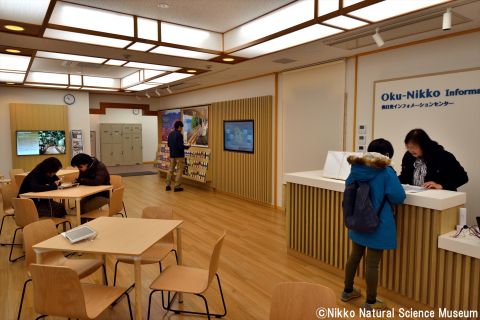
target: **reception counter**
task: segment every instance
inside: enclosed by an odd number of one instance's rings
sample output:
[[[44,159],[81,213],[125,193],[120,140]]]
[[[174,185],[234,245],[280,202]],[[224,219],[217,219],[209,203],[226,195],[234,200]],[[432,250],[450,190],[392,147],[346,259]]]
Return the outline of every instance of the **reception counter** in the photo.
[[[397,249],[385,251],[380,265],[379,278],[379,285],[400,294],[433,307],[440,307],[452,310],[477,310],[480,306],[480,297],[478,293],[480,286],[480,259],[438,248],[438,237],[454,230],[458,220],[459,208],[463,207],[466,201],[466,193],[441,190],[430,190],[413,194],[408,194],[404,204],[395,206],[398,245]],[[343,270],[351,250],[351,241],[348,237],[348,229],[344,227],[342,208],[343,192],[345,188],[345,181],[323,178],[321,171],[314,171],[285,174],[284,180],[287,184],[286,206],[287,218],[286,241],[289,253],[309,261],[320,261]],[[364,277],[365,271],[364,258],[359,266],[358,277]]]

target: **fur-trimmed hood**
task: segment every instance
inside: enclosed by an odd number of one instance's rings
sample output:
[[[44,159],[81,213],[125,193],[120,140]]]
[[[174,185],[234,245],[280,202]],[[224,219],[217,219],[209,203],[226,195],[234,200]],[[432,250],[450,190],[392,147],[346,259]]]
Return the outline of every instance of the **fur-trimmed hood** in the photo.
[[[371,167],[375,169],[382,169],[391,166],[393,167],[394,165],[390,158],[379,153],[373,152],[367,152],[361,157],[353,156],[349,156],[347,159],[348,163],[352,165],[352,164],[365,165]]]

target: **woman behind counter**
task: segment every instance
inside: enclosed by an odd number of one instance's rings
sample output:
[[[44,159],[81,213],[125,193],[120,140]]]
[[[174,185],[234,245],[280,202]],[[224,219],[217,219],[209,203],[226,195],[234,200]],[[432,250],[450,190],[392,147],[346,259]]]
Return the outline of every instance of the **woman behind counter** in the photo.
[[[440,145],[435,141],[431,140],[427,133],[421,129],[414,129],[409,132],[404,140],[407,151],[404,156],[402,162],[402,170],[399,179],[402,184],[407,184],[434,189],[442,189],[456,191],[458,187],[468,182],[468,176],[464,169],[452,154],[448,152]]]
[[[56,190],[62,181],[55,175],[62,167],[61,163],[57,158],[51,157],[46,159],[35,167],[25,178],[21,185],[19,192],[19,195],[24,193],[33,192],[42,192]],[[66,211],[64,205],[50,199],[32,199],[35,203],[39,217],[46,217],[61,218],[66,215]]]

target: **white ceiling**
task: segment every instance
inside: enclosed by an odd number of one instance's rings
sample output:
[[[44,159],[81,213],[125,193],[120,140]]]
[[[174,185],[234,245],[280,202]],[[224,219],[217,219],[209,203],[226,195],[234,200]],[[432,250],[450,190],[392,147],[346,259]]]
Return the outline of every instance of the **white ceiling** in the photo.
[[[70,2],[125,13],[184,25],[223,33],[242,24],[276,9],[294,1],[290,0],[186,0],[89,0],[71,0]],[[166,4],[171,7],[164,9],[158,7],[159,4]]]

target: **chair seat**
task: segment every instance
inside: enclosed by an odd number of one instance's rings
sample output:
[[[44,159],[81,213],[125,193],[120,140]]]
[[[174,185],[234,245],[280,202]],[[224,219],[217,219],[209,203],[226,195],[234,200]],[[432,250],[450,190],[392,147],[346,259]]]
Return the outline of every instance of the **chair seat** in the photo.
[[[79,279],[82,279],[90,275],[100,268],[105,262],[101,259],[67,259],[66,261],[64,257],[59,257],[60,253],[58,255],[54,255],[46,256],[42,263],[42,264],[47,265],[51,265],[55,266],[58,265],[67,266],[73,269],[77,272]],[[30,271],[31,270],[27,270],[28,275],[31,276]]]
[[[168,245],[157,243],[146,251],[145,253],[141,255],[141,264],[152,264],[157,263],[161,261],[170,253],[173,248],[173,245],[169,244]],[[117,256],[117,260],[122,263],[133,264],[134,262],[133,257],[129,256]]]
[[[95,319],[124,293],[129,289],[124,287],[101,286],[103,285],[86,284],[82,283],[82,287],[86,304],[86,308],[87,314],[90,319]]]
[[[101,217],[108,217],[109,215],[109,211],[107,210],[96,209],[96,210],[91,211],[81,215],[81,218],[91,219],[95,219]]]
[[[56,226],[62,223],[70,222],[69,221],[69,220],[62,218],[54,218],[46,217],[42,217],[38,220],[45,220],[49,219],[53,221]]]
[[[10,215],[14,215],[14,209],[12,208],[13,209],[8,209],[4,211],[6,216]]]
[[[166,268],[155,280],[150,287],[152,290],[180,292],[196,294],[200,294],[207,290],[208,286],[208,279],[209,271],[207,270],[175,265],[171,265]]]

